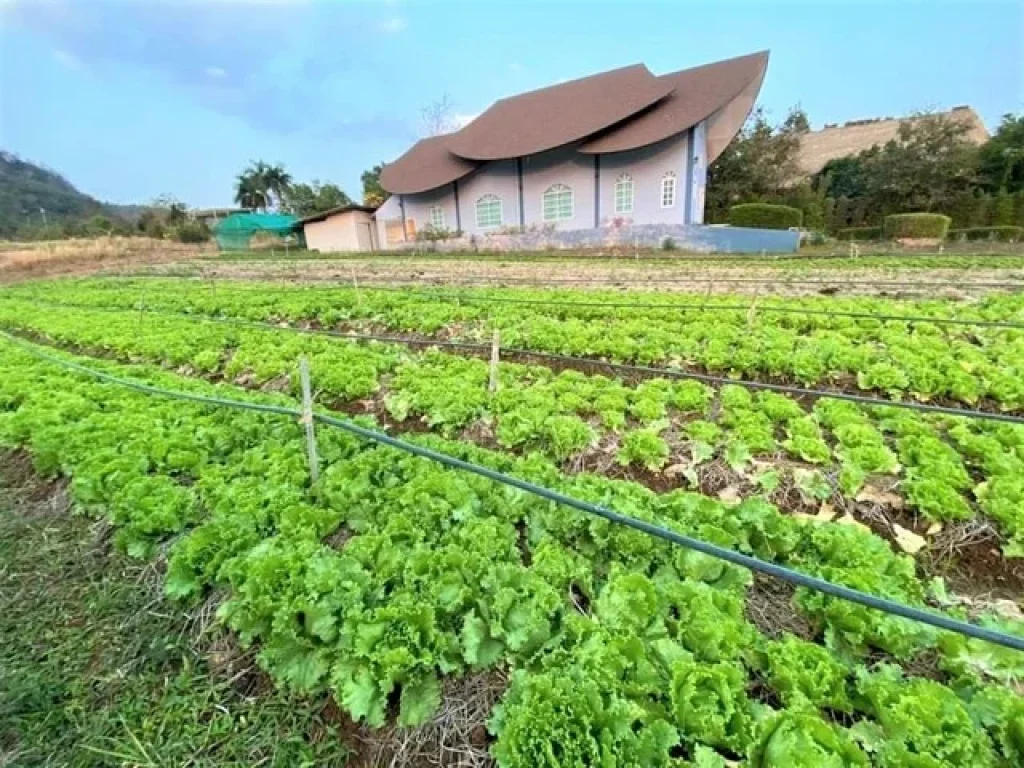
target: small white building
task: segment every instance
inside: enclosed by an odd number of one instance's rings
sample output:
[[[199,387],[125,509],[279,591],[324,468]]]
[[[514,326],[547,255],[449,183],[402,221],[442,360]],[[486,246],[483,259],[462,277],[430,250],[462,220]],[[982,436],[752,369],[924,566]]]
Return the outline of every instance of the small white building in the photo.
[[[300,220],[308,249],[324,253],[331,252],[374,251],[379,249],[376,225],[373,216],[375,208],[356,204],[349,204],[304,218]]]

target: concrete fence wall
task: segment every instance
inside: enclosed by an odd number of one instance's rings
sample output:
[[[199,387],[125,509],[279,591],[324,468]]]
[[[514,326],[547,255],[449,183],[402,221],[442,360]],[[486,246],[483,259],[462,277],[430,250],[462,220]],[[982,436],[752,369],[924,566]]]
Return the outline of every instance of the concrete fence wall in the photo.
[[[668,240],[675,249],[700,252],[735,253],[779,253],[796,252],[800,237],[797,231],[679,224],[648,224],[568,230],[557,230],[552,228],[528,227],[525,231],[509,230],[440,241],[409,243],[404,249],[448,251],[481,250],[486,251],[532,251],[553,249],[598,248],[665,247]]]

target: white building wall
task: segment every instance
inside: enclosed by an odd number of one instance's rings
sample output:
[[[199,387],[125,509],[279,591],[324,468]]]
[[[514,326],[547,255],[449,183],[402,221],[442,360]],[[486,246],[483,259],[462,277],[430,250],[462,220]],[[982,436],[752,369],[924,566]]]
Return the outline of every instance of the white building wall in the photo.
[[[634,150],[600,156],[600,226],[611,226],[619,219],[625,224],[685,223],[685,205],[687,146],[687,134],[683,133],[653,145]],[[614,187],[617,181],[624,173],[632,177],[634,188],[634,207],[632,213],[615,213]],[[669,173],[676,175],[676,194],[674,203],[671,207],[663,208],[661,202],[661,191],[662,179]]]
[[[362,211],[349,211],[349,212],[333,215],[322,221],[306,223],[303,227],[307,248],[325,253],[330,252],[367,251],[374,249],[374,243],[370,235],[369,228],[375,224],[369,213]]]
[[[692,177],[687,172],[689,153],[688,131],[648,147],[599,156],[598,226],[687,223],[687,196],[694,195],[690,205],[694,223],[702,221],[705,175],[698,167]],[[569,147],[522,158],[524,225],[542,227],[552,223],[543,221],[542,203],[544,191],[554,184],[565,184],[573,190],[574,205],[573,218],[552,224],[559,230],[574,230],[595,228],[595,193],[594,156],[582,154]],[[486,194],[494,194],[502,200],[502,228],[520,226],[517,166],[515,159],[490,162],[457,182],[462,231],[466,235],[484,236],[489,230],[476,227],[476,201]],[[444,208],[446,228],[456,230],[454,185],[450,184],[431,191],[412,195],[392,195],[376,213],[380,248],[396,247],[387,243],[385,225],[386,219],[399,219],[402,214],[399,199],[404,202],[406,218],[414,220],[416,233],[429,225],[431,205],[440,205]],[[633,178],[634,204],[632,213],[615,213],[614,189],[617,180],[625,172]],[[662,178],[673,173],[677,182],[674,205],[662,207]],[[698,161],[706,166],[705,132],[703,124],[693,130]]]
[[[525,217],[525,226],[553,226],[559,229],[569,230],[590,228],[594,227],[594,157],[577,153],[573,147],[567,147],[523,158],[523,190]],[[544,192],[552,186],[561,184],[570,187],[573,192],[573,218],[554,222],[544,222],[542,208]]]
[[[458,181],[458,188],[462,230],[467,235],[482,235],[492,230],[478,228],[476,220],[476,203],[482,197],[489,194],[495,194],[502,202],[502,227],[513,227],[519,225],[519,202],[516,160],[501,160],[487,164],[466,177]]]

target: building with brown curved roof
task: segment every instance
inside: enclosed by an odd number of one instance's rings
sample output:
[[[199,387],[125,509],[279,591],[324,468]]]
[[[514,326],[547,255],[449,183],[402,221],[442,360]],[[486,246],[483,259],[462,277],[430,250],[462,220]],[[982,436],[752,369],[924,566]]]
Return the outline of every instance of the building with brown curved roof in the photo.
[[[381,245],[399,246],[426,228],[476,234],[535,226],[559,229],[582,229],[641,224],[701,224],[707,167],[738,132],[754,104],[767,68],[767,51],[657,76],[640,63],[502,99],[457,132],[421,140],[381,171],[381,185],[392,195],[376,213]]]

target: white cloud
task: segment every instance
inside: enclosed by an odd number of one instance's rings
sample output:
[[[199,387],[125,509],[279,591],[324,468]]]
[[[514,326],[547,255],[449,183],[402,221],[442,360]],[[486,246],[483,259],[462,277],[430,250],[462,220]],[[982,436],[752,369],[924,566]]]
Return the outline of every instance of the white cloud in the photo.
[[[403,17],[399,16],[394,16],[378,24],[380,31],[391,34],[398,33],[407,28],[408,24],[407,20]]]
[[[481,114],[480,113],[464,114],[454,114],[452,118],[452,123],[456,129],[460,129],[474,120]]]
[[[204,73],[210,78],[219,79],[226,77],[227,73],[223,68],[216,66],[209,66],[204,69]]]

